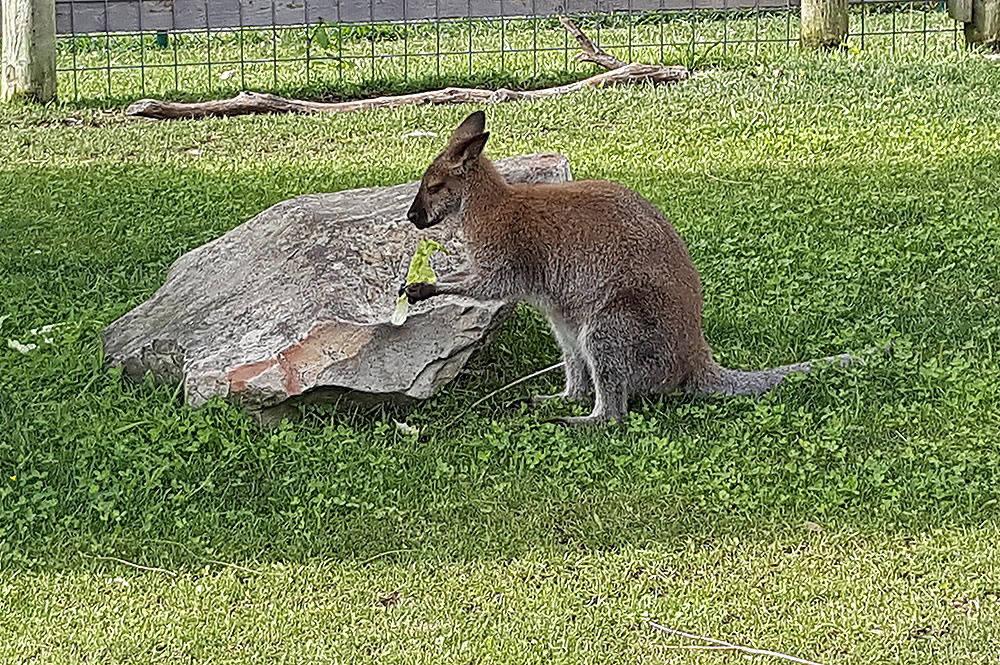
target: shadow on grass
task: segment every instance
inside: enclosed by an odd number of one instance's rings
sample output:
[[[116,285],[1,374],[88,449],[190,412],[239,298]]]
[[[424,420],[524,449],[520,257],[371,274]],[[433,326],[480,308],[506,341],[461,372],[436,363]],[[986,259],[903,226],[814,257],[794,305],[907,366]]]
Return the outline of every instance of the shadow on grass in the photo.
[[[883,531],[978,523],[995,512],[1000,467],[998,378],[991,340],[999,329],[995,225],[984,212],[940,201],[924,169],[893,163],[881,173],[859,168],[759,172],[748,188],[664,173],[673,190],[660,204],[677,219],[705,276],[708,336],[727,365],[763,366],[896,340],[896,355],[853,369],[828,369],[757,400],[638,400],[628,423],[602,431],[567,431],[540,421],[573,407],[555,404],[539,412],[507,405],[508,397],[556,384],[551,376],[471,410],[466,406],[489,390],[553,361],[557,353],[538,315],[522,312],[449,390],[409,412],[380,409],[363,412],[310,406],[301,421],[263,432],[233,408],[216,402],[196,412],[184,407],[174,387],[129,386],[101,367],[98,330],[156,289],[172,259],[291,193],[375,184],[376,174],[363,172],[217,173],[195,169],[132,167],[9,169],[0,172],[0,203],[8,212],[1,265],[8,280],[0,287],[0,332],[12,338],[45,323],[61,322],[53,343],[26,357],[8,350],[0,355],[0,556],[22,566],[73,566],[79,552],[140,558],[151,565],[200,566],[199,552],[238,562],[333,557],[360,561],[401,549],[418,558],[504,558],[537,547],[596,549],[768,531],[816,520],[839,528]],[[403,418],[422,432],[417,438],[395,427]],[[721,174],[733,183],[747,180],[746,172]],[[943,264],[943,250],[964,260]],[[996,203],[1000,194],[987,192],[980,199]]]

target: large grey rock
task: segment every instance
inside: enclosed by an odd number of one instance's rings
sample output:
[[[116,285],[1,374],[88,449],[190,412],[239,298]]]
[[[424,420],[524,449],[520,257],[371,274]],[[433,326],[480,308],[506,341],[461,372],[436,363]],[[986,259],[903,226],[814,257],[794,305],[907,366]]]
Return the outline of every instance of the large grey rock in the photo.
[[[396,186],[302,196],[277,204],[219,238],[184,255],[171,267],[166,282],[151,298],[107,327],[102,334],[108,364],[123,367],[127,377],[137,380],[149,373],[162,382],[183,382],[187,402],[195,407],[218,396],[260,412],[302,397],[379,399],[426,398],[454,378],[471,354],[510,311],[502,303],[443,297],[412,306],[406,324],[396,327],[388,322],[412,253],[422,236],[440,241],[451,254],[433,261],[440,276],[458,268],[463,260],[457,225],[447,224],[424,231],[416,230],[404,217],[416,191],[416,182]],[[501,160],[497,165],[510,182],[560,182],[570,179],[568,160],[559,154],[536,154]]]

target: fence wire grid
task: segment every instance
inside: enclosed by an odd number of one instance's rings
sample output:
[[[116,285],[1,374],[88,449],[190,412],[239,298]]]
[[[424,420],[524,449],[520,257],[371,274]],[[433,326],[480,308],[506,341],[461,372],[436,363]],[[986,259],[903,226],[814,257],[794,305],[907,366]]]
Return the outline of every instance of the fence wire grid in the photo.
[[[60,93],[75,100],[122,100],[152,96],[170,99],[201,99],[236,93],[246,89],[330,99],[382,92],[397,92],[435,85],[457,84],[528,87],[565,81],[594,70],[592,65],[576,63],[577,44],[561,26],[555,13],[484,17],[436,17],[415,19],[351,21],[324,20],[286,25],[243,25],[244,12],[239,12],[232,27],[217,27],[210,22],[212,0],[204,0],[205,28],[143,29],[143,4],[171,0],[127,0],[138,5],[139,30],[79,32],[77,4],[95,5],[92,0],[60,0],[62,28],[57,47],[57,74]],[[709,0],[720,4],[700,7],[692,0],[690,7],[568,14],[600,47],[626,61],[688,65],[693,68],[776,61],[798,45],[798,5],[786,0],[780,5],[729,6],[741,0]],[[948,17],[944,3],[921,0],[855,0],[851,5],[848,51],[903,57],[954,52],[962,45],[960,25]],[[103,3],[105,27],[109,27],[110,0],[98,0]],[[274,17],[281,0],[266,0]]]

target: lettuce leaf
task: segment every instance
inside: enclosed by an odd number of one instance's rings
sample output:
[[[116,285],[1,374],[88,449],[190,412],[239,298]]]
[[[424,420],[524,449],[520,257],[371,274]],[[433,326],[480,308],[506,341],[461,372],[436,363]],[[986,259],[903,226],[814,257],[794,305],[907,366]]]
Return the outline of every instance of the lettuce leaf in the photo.
[[[437,282],[437,277],[430,263],[430,258],[439,251],[447,253],[443,246],[436,241],[426,238],[421,240],[416,249],[410,263],[406,279],[406,284],[410,284],[422,282],[433,283]],[[398,326],[403,324],[407,317],[409,303],[404,293],[397,300],[396,305],[390,320],[392,324]]]

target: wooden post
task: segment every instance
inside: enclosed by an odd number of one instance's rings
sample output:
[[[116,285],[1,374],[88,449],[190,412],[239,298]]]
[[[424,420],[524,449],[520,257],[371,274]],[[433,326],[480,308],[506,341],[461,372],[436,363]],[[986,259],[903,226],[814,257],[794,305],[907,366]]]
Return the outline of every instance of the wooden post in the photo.
[[[802,0],[801,7],[800,43],[803,47],[812,49],[823,48],[830,49],[840,47],[846,39],[848,32],[848,0]]]
[[[959,22],[967,23],[972,21],[972,8],[973,0],[947,0],[947,7],[950,17]]]
[[[971,48],[981,47],[991,51],[1000,51],[1000,0],[967,0],[971,10],[971,15],[965,18],[964,32],[967,46]]]
[[[7,101],[23,98],[45,103],[54,98],[56,85],[55,58],[55,0],[0,0],[2,4],[2,58],[0,62],[0,99]]]

